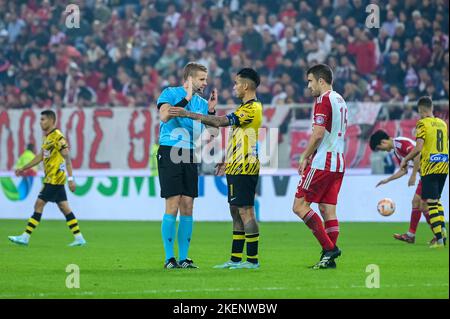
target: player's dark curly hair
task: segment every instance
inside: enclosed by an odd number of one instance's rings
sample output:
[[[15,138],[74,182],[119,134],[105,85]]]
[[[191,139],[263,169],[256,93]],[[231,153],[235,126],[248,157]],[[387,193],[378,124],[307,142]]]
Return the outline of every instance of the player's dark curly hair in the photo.
[[[258,73],[253,69],[251,68],[243,68],[236,74],[239,76],[244,79],[248,79],[252,81],[253,82],[255,86],[254,89],[255,89],[259,86],[260,82],[260,77]]]
[[[369,144],[372,151],[376,151],[377,146],[380,145],[382,140],[387,140],[390,138],[388,134],[384,131],[383,130],[379,130],[377,131],[371,135]]]

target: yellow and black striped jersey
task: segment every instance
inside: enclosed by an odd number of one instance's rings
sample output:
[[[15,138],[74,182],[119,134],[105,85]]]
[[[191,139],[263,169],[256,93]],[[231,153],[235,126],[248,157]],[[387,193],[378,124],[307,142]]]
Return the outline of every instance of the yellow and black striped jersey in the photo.
[[[424,176],[432,174],[448,174],[449,168],[448,164],[449,160],[448,147],[448,132],[446,123],[441,119],[433,117],[427,117],[418,121],[416,128],[416,139],[421,139],[425,141],[421,153],[421,164],[420,168],[421,172],[421,176]]]
[[[44,179],[44,183],[49,184],[58,185],[62,185],[66,183],[65,163],[64,159],[60,152],[62,150],[68,147],[67,143],[64,136],[59,130],[55,128],[48,134],[43,138],[42,150],[45,175]]]
[[[229,175],[259,175],[260,164],[258,156],[258,131],[261,126],[262,120],[262,104],[256,100],[251,100],[242,104],[232,113],[227,116],[232,126],[231,133],[228,143],[226,157],[226,166],[225,173]]]

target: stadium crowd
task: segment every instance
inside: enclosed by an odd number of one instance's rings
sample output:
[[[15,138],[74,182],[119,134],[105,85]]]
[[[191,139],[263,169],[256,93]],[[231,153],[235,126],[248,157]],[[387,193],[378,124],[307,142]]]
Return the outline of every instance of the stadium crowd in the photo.
[[[232,94],[233,76],[242,66],[252,66],[262,74],[258,95],[263,104],[274,106],[289,103],[311,102],[304,74],[306,68],[315,63],[327,63],[335,70],[335,89],[348,101],[374,101],[399,102],[399,107],[392,109],[388,115],[391,119],[414,117],[414,111],[403,106],[404,102],[411,101],[422,95],[430,95],[435,100],[447,100],[449,96],[449,26],[448,0],[409,0],[369,1],[380,6],[380,28],[366,28],[368,0],[247,0],[174,0],[92,0],[74,1],[80,8],[80,28],[68,28],[66,24],[66,0],[44,0],[12,1],[0,0],[0,108],[120,106],[147,106],[155,104],[155,99],[164,87],[179,84],[182,67],[189,61],[199,61],[209,68],[209,89],[216,87],[219,91],[219,104],[236,104]]]

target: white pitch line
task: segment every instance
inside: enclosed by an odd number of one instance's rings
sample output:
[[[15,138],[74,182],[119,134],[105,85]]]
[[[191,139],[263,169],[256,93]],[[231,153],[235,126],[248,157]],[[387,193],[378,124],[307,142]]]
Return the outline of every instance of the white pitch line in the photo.
[[[334,286],[322,287],[292,287],[294,288],[279,287],[243,288],[215,288],[193,289],[183,289],[161,290],[148,290],[128,292],[114,292],[110,291],[106,292],[84,292],[62,293],[42,293],[20,294],[0,294],[0,298],[13,298],[18,297],[22,298],[45,297],[77,296],[81,297],[86,296],[90,296],[94,297],[98,295],[108,295],[115,296],[136,295],[157,294],[178,293],[210,292],[215,292],[258,291],[262,290],[264,291],[297,290],[305,290],[318,289],[322,290],[333,289],[357,289],[366,288],[366,286],[351,285],[347,287]],[[385,288],[407,288],[430,287],[448,287],[449,283],[445,283],[441,284],[427,284],[417,285],[413,284],[403,285],[380,285],[380,289]]]

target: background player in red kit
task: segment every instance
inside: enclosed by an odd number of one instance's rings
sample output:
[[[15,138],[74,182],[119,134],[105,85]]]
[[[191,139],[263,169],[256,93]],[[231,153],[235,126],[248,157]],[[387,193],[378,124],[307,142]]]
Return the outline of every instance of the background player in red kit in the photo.
[[[322,255],[319,262],[312,269],[336,268],[335,259],[342,254],[336,244],[339,233],[339,225],[336,215],[336,205],[345,170],[344,155],[344,139],[347,123],[347,107],[343,98],[336,92],[332,90],[333,74],[330,66],[319,64],[310,68],[307,72],[308,88],[316,99],[314,107],[313,132],[306,148],[300,159],[299,172],[301,177],[294,200],[293,210],[295,214],[299,216],[312,231],[322,247]],[[325,227],[317,213],[310,208],[311,202],[318,203],[320,212],[325,222]]]
[[[415,142],[409,138],[401,137],[392,138],[384,130],[378,130],[370,137],[370,147],[372,151],[385,151],[389,152],[393,150],[399,164],[401,163],[402,159],[408,155],[415,147]],[[412,208],[409,231],[404,234],[394,234],[394,238],[409,243],[415,243],[415,235],[422,213],[425,217],[428,223],[431,226],[429,214],[427,209],[427,205],[423,205],[421,196],[422,190],[422,183],[420,179],[412,201]],[[420,158],[416,157],[413,164],[411,161],[410,164],[413,168],[411,175],[408,182],[408,186],[415,186],[416,178],[420,165]],[[389,177],[380,181],[376,186],[382,185],[406,175],[409,171],[400,169]]]

